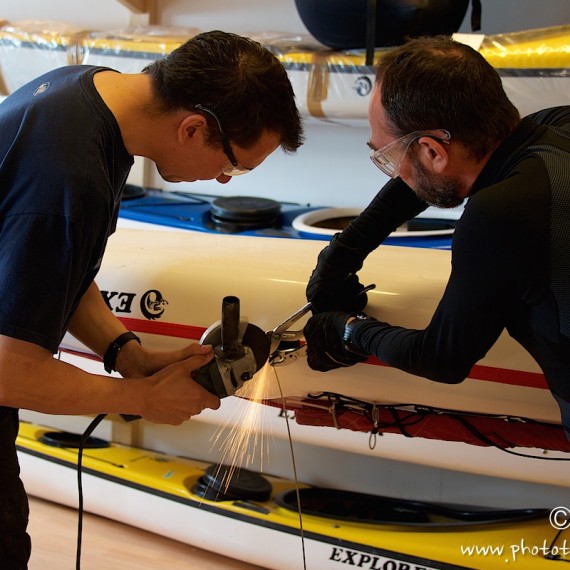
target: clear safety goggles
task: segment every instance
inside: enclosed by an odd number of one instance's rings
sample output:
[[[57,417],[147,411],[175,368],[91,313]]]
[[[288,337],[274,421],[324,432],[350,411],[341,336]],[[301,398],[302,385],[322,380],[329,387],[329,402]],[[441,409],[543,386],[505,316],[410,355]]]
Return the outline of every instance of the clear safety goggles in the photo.
[[[373,163],[383,172],[392,179],[398,177],[403,160],[409,148],[413,142],[422,137],[427,136],[446,144],[450,144],[451,136],[448,130],[442,129],[431,130],[415,131],[397,139],[385,146],[379,149],[371,151],[370,157]]]

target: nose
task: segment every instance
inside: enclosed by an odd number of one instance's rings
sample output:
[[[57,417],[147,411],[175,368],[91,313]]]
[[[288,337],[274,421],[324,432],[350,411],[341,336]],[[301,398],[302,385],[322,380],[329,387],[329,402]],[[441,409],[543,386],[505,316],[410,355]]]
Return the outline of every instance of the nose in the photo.
[[[219,183],[224,184],[228,183],[231,179],[233,177],[223,174],[219,175],[221,176],[216,177],[216,179]]]

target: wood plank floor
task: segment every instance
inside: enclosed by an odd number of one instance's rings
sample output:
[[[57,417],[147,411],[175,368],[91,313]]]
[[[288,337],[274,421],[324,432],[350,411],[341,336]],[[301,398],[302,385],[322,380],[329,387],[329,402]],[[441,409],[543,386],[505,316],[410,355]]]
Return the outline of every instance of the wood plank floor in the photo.
[[[261,570],[261,567],[233,560],[132,527],[94,515],[86,513],[84,517],[81,565],[82,570],[189,570]],[[28,570],[75,570],[77,527],[77,510],[35,498],[30,496],[30,521],[28,531],[32,538],[32,555]]]

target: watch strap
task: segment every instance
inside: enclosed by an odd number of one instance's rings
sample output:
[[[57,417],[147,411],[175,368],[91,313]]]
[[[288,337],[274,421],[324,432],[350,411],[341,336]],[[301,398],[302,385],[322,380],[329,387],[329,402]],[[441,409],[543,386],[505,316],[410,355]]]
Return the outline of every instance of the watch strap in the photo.
[[[103,359],[104,367],[107,373],[115,372],[118,355],[122,347],[128,342],[135,339],[141,345],[141,340],[137,335],[130,331],[128,331],[118,336],[115,340],[110,343],[104,355]]]
[[[356,313],[349,316],[354,318],[345,325],[343,336],[343,345],[344,349],[357,355],[365,357],[369,355],[356,347],[352,341],[353,330],[360,322],[364,321],[368,321],[377,320],[372,317],[370,317],[364,313]]]

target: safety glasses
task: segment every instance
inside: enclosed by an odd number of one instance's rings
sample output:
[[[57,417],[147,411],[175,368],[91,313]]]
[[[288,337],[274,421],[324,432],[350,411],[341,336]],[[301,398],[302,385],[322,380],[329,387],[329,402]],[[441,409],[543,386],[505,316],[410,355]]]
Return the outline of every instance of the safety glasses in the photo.
[[[379,149],[371,151],[370,157],[373,163],[383,172],[391,178],[395,178],[399,176],[401,166],[404,158],[408,150],[412,143],[422,137],[428,136],[446,144],[450,144],[451,136],[448,130],[442,129],[415,131],[397,139],[385,146]]]
[[[220,120],[214,111],[200,104],[198,104],[193,106],[198,110],[205,112],[214,118],[218,126],[222,139],[222,147],[232,166],[232,168],[224,168],[222,171],[223,174],[229,176],[236,176],[249,173],[252,169],[240,166],[233,152],[228,138],[223,128]]]

